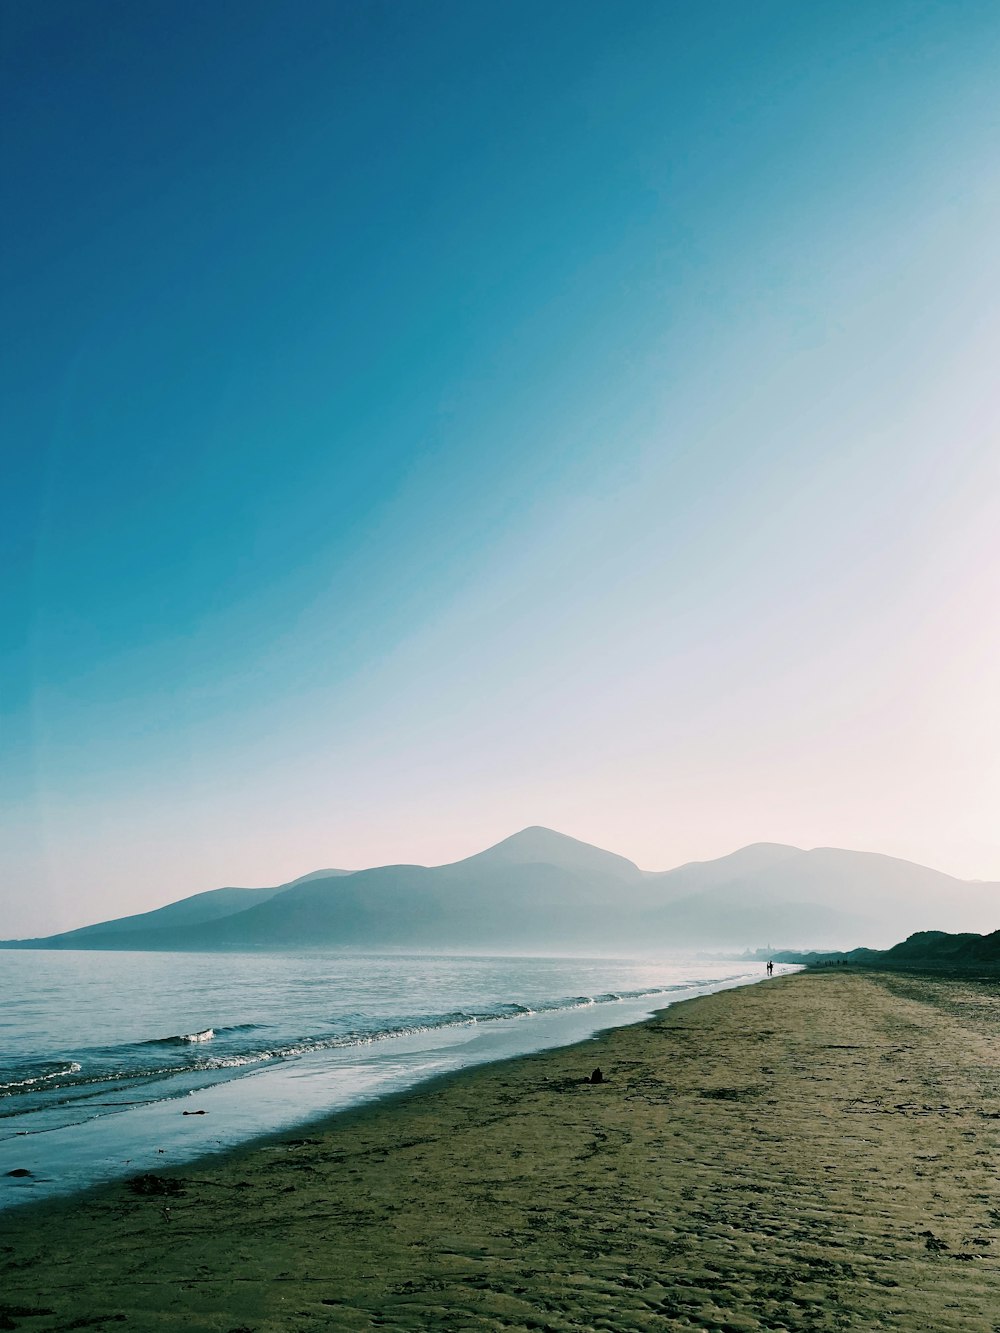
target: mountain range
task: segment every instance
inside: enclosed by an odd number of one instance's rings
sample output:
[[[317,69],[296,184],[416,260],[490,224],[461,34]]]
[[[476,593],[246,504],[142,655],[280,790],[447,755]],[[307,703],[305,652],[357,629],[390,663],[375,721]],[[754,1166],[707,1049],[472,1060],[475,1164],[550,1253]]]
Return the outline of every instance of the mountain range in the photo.
[[[442,866],[392,865],[353,871],[324,869],[271,888],[222,888],[191,896],[150,911],[38,939],[0,941],[4,948],[171,950],[229,950],[334,947],[553,952],[625,950],[651,952],[706,946],[846,948],[861,941],[874,948],[915,930],[992,931],[1000,922],[1000,884],[963,881],[929,868],[880,854],[830,848],[802,849],[784,844],[758,843],[711,861],[693,862],[662,872],[644,872],[628,859],[536,825],[464,860]]]

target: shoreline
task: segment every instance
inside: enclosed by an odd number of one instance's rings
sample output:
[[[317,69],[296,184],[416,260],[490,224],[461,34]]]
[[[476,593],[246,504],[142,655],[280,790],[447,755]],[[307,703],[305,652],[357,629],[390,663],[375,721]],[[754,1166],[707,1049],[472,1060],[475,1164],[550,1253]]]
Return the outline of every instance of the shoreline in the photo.
[[[165,1091],[120,1110],[74,1120],[71,1103],[65,1125],[37,1130],[31,1114],[0,1121],[0,1214],[49,1198],[64,1198],[147,1171],[182,1168],[192,1162],[249,1146],[277,1135],[294,1133],[360,1106],[368,1106],[396,1093],[417,1088],[442,1074],[572,1045],[615,1027],[646,1022],[657,1009],[697,995],[763,980],[762,964],[760,969],[720,978],[671,983],[654,991],[614,997],[614,1003],[589,1000],[498,1018],[439,1024],[390,1034],[383,1040],[363,1041],[298,1053],[293,1059],[262,1062],[234,1077],[222,1078],[196,1090]],[[28,1169],[25,1180],[7,1178],[12,1169]]]
[[[164,1173],[181,1193],[135,1195],[122,1183],[21,1205],[0,1214],[0,1308],[50,1310],[52,1314],[8,1315],[8,1325],[46,1333],[79,1318],[98,1323],[124,1318],[132,1328],[231,1330],[406,1328],[928,1329],[991,1333],[1000,1297],[1000,1196],[993,1167],[1000,1140],[996,1029],[1000,1000],[995,984],[841,969],[797,974],[678,1002],[638,1025],[614,1028],[579,1043],[454,1072],[308,1125],[301,1135],[278,1134]],[[583,1081],[596,1064],[606,1073],[599,1086]]]

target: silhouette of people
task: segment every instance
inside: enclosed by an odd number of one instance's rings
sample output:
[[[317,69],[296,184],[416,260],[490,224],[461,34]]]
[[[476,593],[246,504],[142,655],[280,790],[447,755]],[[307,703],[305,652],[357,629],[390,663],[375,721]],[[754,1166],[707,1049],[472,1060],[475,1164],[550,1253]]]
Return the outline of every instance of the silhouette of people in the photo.
[[[766,967],[767,975],[770,976],[773,974],[773,969],[774,965],[772,960],[768,960]]]

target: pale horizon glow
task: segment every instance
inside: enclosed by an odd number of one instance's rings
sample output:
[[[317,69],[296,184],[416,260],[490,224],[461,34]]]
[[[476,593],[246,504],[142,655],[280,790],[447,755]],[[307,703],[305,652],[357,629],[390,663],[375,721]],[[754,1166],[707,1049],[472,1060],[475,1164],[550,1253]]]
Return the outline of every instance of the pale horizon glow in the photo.
[[[423,8],[303,1],[290,17],[270,4],[131,8],[97,2],[14,7],[2,59],[14,132],[1,150],[12,206],[3,222],[8,325],[0,541],[0,937],[44,934],[151,908],[216,886],[280,884],[317,868],[455,861],[540,823],[660,870],[764,841],[884,852],[968,879],[1000,881],[1000,176],[1000,11],[993,4],[767,5],[439,3]]]

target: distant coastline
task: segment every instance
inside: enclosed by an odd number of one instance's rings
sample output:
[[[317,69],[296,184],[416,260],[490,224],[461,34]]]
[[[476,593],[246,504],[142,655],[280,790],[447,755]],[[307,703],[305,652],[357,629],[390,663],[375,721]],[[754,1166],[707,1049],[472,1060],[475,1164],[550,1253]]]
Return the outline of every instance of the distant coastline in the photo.
[[[816,951],[780,950],[769,955],[777,962],[799,964],[812,968],[842,965],[892,970],[922,970],[961,973],[1000,971],[1000,929],[987,934],[971,932],[917,931],[890,948],[882,950],[860,947],[845,951]],[[760,950],[742,955],[748,959],[763,960],[765,952]]]

